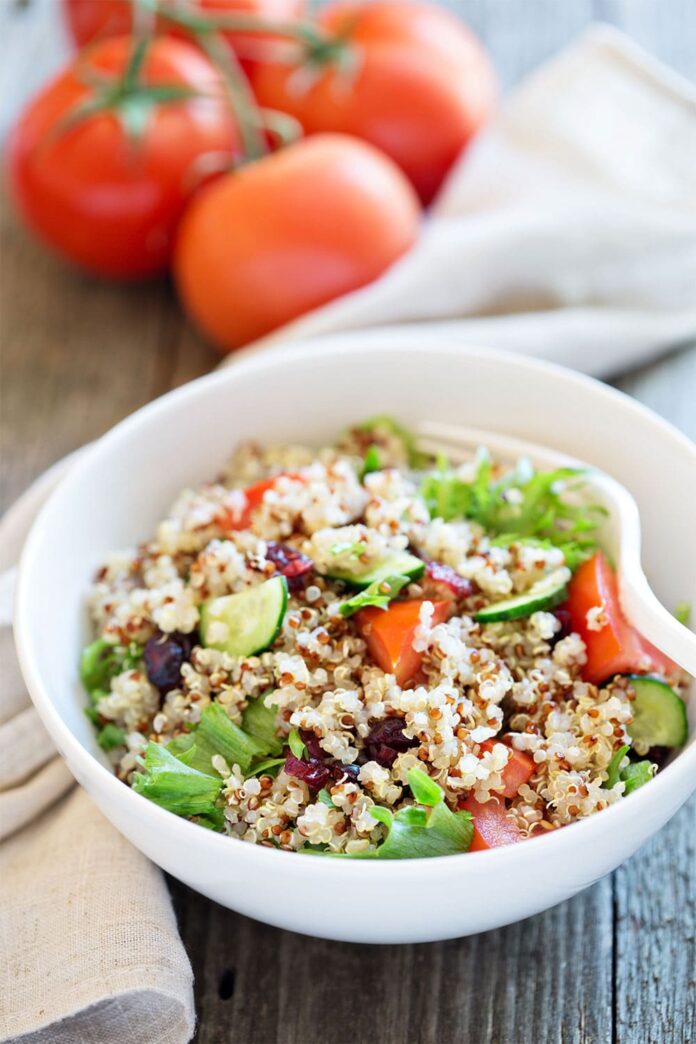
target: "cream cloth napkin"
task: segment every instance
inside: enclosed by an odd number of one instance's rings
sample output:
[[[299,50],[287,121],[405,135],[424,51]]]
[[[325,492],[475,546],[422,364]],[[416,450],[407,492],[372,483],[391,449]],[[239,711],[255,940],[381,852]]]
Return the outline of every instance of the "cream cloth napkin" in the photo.
[[[257,342],[256,346],[357,329],[384,329],[393,335],[395,324],[417,324],[425,343],[442,337],[534,355],[600,376],[615,373],[678,344],[696,339],[696,88],[649,57],[619,31],[598,25],[537,71],[510,96],[495,124],[482,134],[453,171],[432,211],[418,246],[376,283],[334,302]]]
[[[513,94],[495,125],[484,134],[449,180],[417,248],[380,281],[285,328],[264,343],[361,328],[390,328],[399,323],[418,323],[426,345],[446,330],[467,343],[489,344],[565,362],[590,372],[604,373],[696,335],[696,96],[689,86],[650,61],[618,33],[599,28],[548,64]],[[26,696],[5,631],[0,637],[0,836],[6,838],[0,847],[0,1041],[21,1039],[24,1044],[179,1044],[191,1038],[194,1022],[191,975],[161,874],[111,828],[83,793],[75,789]],[[17,504],[0,526],[0,571],[13,565],[32,517],[58,475],[54,471]],[[0,606],[9,593],[9,581],[0,579]]]
[[[162,873],[114,829],[79,788],[55,750],[27,694],[17,664],[7,620],[12,568],[35,513],[70,463],[69,457],[41,478],[2,519],[0,529],[0,643],[0,973],[0,1041],[19,1041],[26,1044],[183,1044],[191,1038],[195,1022],[191,969],[177,930],[176,922]]]

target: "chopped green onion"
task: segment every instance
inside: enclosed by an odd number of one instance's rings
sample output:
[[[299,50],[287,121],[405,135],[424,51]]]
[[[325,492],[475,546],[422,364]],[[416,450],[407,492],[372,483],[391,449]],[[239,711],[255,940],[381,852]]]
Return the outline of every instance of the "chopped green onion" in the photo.
[[[253,765],[248,774],[251,776],[268,775],[276,775],[279,768],[285,764],[286,758],[283,757],[279,758],[271,758],[265,759],[260,762]]]
[[[108,723],[99,730],[97,737],[97,743],[104,751],[109,752],[117,747],[125,745],[125,735],[124,731],[113,723]]]
[[[332,545],[330,552],[332,556],[336,556],[344,554],[350,554],[350,556],[360,558],[366,549],[366,545],[362,542],[343,542]]]
[[[607,768],[607,778],[602,785],[604,789],[611,789],[618,783],[621,777],[621,764],[628,753],[630,749],[630,745],[624,745],[614,752]]]
[[[307,753],[307,749],[297,729],[292,729],[288,737],[288,744],[293,755],[300,760],[304,759]]]
[[[379,451],[376,445],[372,444],[368,449],[364,458],[361,477],[363,478],[370,473],[381,470],[382,465]]]
[[[404,453],[411,467],[418,467],[423,465],[427,458],[416,449],[415,438],[411,432],[389,415],[384,414],[375,416],[357,425],[357,430],[363,433],[373,433],[378,436],[381,431],[399,439],[403,445]]]
[[[339,611],[343,617],[348,617],[367,606],[374,606],[385,610],[389,604],[410,581],[409,576],[397,575],[374,581],[366,588],[340,604]]]

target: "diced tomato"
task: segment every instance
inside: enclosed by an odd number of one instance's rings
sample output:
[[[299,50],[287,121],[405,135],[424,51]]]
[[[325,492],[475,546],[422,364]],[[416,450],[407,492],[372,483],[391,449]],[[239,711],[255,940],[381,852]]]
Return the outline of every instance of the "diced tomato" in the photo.
[[[284,477],[295,479],[302,479],[298,473],[282,473],[265,480],[260,481],[243,491],[247,502],[240,512],[234,514],[230,509],[225,509],[220,518],[220,523],[225,530],[232,531],[246,530],[250,527],[252,514],[260,505],[266,492],[274,488],[279,478]]]
[[[664,675],[676,670],[674,663],[652,646],[626,619],[621,608],[616,577],[602,552],[598,551],[578,568],[570,583],[568,600],[566,606],[570,614],[572,629],[582,637],[587,649],[587,662],[583,669],[583,679],[597,685],[617,674],[652,670]],[[601,607],[607,622],[598,630],[589,629],[587,621],[587,612],[596,607]]]
[[[534,760],[527,754],[509,747],[509,759],[502,773],[502,777],[505,787],[502,796],[509,799],[514,798],[522,785],[528,781],[534,770]],[[493,738],[480,743],[482,750],[487,751],[492,751],[495,745],[503,741]]]
[[[360,610],[355,617],[358,628],[375,663],[387,673],[394,674],[399,685],[404,685],[414,679],[421,665],[423,654],[415,650],[412,645],[423,600],[418,599],[392,603],[386,611],[372,606]],[[450,602],[434,602],[433,623],[440,623],[447,619]]]
[[[482,804],[472,797],[460,801],[458,807],[471,813],[474,824],[474,833],[472,842],[469,850],[474,851],[482,850],[519,842],[524,839],[518,828],[507,815],[504,803],[495,797]]]

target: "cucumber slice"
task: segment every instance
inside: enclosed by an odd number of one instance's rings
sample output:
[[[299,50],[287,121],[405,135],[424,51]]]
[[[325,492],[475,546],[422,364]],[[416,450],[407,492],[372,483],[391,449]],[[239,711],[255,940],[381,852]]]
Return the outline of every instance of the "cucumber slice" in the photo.
[[[688,734],[688,722],[685,702],[673,689],[660,679],[651,676],[629,675],[628,679],[636,697],[632,704],[633,722],[626,728],[633,741],[649,747],[680,747],[686,742]]]
[[[325,573],[329,578],[343,581],[361,589],[368,587],[372,583],[381,581],[397,575],[406,577],[410,580],[415,580],[422,576],[425,570],[425,563],[419,558],[404,551],[399,551],[391,554],[375,563],[365,565],[356,559],[354,566]]]
[[[267,649],[274,641],[281,629],[286,611],[288,595],[287,582],[284,576],[277,576],[259,585],[235,594],[210,599],[202,605],[200,629],[203,646],[217,649],[233,656],[246,657]]]
[[[567,571],[563,570],[560,574],[556,572],[538,581],[524,594],[491,604],[475,614],[475,620],[484,623],[510,620],[528,616],[535,612],[550,609],[565,601],[567,597],[567,590],[566,583]]]

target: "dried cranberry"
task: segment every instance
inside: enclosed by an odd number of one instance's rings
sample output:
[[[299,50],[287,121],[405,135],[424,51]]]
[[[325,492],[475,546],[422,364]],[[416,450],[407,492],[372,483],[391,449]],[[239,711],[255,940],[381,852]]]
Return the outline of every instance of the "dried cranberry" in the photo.
[[[659,767],[663,766],[667,759],[673,752],[673,748],[655,746],[650,748],[647,755],[648,760],[656,763]]]
[[[472,581],[461,576],[450,566],[431,559],[426,559],[425,577],[433,583],[446,589],[445,597],[453,597],[457,599],[468,597],[474,593],[475,587]]]
[[[197,631],[193,631],[189,633],[174,632],[170,636],[181,648],[186,662],[190,661],[191,655],[194,647],[201,642]]]
[[[266,551],[266,558],[274,564],[278,573],[286,577],[288,587],[290,591],[300,590],[307,583],[308,575],[314,569],[312,559],[292,547],[274,542],[269,542]]]
[[[359,765],[355,763],[351,764],[346,764],[336,763],[332,768],[332,775],[335,781],[340,782],[353,781],[358,779],[360,769]]]
[[[554,610],[554,615],[561,624],[560,628],[548,642],[552,647],[563,638],[567,637],[572,631],[572,619],[569,610],[561,607]]]
[[[143,655],[148,679],[164,695],[179,685],[181,668],[190,658],[192,650],[198,639],[196,633],[186,634],[175,632],[166,636],[159,634],[148,641],[145,646]]]
[[[328,756],[325,751],[321,748],[319,741],[312,731],[305,730],[300,730],[300,736],[307,749],[308,754],[310,758],[320,761],[326,761]]]
[[[284,769],[290,775],[305,782],[311,790],[319,790],[326,786],[332,775],[331,767],[323,762],[311,757],[307,760],[296,758],[293,754],[289,754],[286,759]]]
[[[365,739],[365,745],[371,759],[386,767],[391,767],[398,755],[418,745],[418,741],[405,736],[403,731],[405,722],[401,718],[391,717],[377,723]]]

